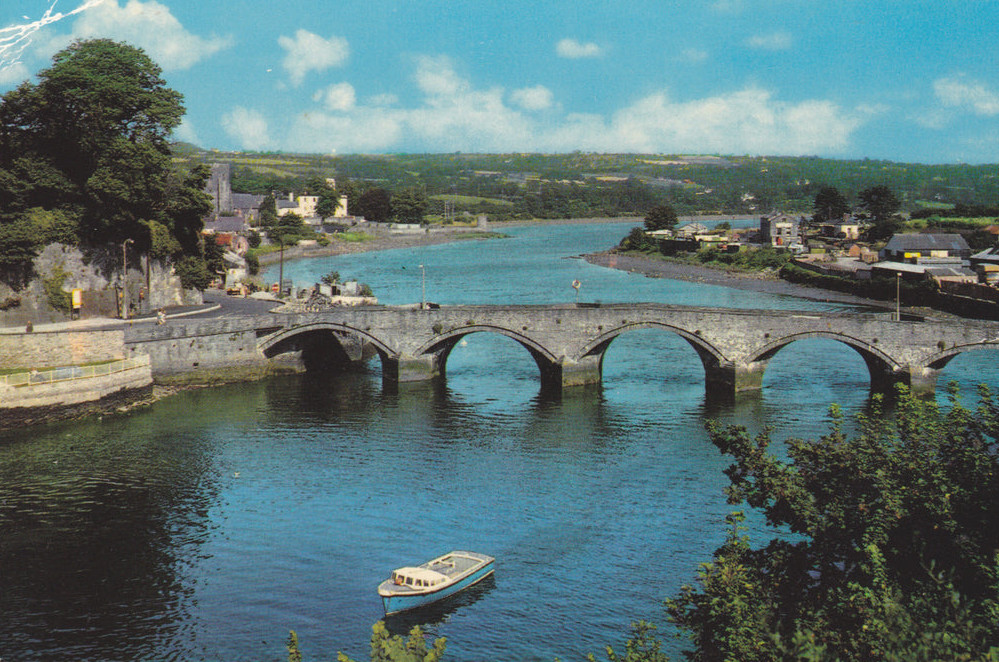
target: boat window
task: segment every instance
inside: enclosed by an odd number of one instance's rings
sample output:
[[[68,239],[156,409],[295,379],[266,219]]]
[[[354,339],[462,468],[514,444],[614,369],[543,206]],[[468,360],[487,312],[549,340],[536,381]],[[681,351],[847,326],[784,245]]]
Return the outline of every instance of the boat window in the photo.
[[[411,577],[407,577],[406,580],[406,584],[412,586],[413,584],[413,580]]]

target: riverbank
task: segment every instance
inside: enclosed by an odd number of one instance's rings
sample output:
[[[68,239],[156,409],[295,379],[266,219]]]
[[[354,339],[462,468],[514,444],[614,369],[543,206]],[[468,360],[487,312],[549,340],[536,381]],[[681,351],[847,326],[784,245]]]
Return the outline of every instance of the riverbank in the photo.
[[[609,250],[582,256],[587,262],[600,266],[641,274],[651,278],[666,278],[727,287],[736,289],[788,296],[824,302],[864,306],[891,311],[892,307],[884,302],[828,290],[800,285],[781,280],[771,272],[748,272],[722,269],[701,265],[697,265],[657,258],[621,254]]]

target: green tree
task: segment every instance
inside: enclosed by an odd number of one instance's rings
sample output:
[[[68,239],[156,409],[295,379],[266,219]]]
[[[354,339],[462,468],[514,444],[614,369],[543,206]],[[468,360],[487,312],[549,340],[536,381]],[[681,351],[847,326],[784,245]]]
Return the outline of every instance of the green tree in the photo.
[[[264,228],[270,228],[277,225],[278,219],[275,197],[270,194],[265,196],[260,206],[259,215],[259,225]]]
[[[319,194],[319,197],[316,206],[316,213],[324,222],[329,218],[334,217],[339,206],[339,199],[337,191],[327,188]]]
[[[386,222],[392,217],[392,202],[390,193],[383,188],[373,188],[359,195],[356,201],[354,201],[350,210],[354,215],[361,216],[371,222]]]
[[[886,186],[878,185],[861,191],[858,195],[860,205],[864,210],[869,220],[873,223],[873,227],[868,231],[868,237],[873,240],[886,239],[896,232],[901,223],[897,213],[901,205],[894,193]]]
[[[836,187],[827,186],[820,189],[815,197],[813,207],[813,221],[818,222],[828,222],[841,220],[844,215],[849,213],[850,209],[846,200]]]
[[[423,224],[425,215],[429,206],[429,201],[425,193],[420,188],[406,188],[392,197],[391,205],[393,218],[402,223]]]
[[[848,439],[837,407],[831,408],[832,431],[816,441],[786,441],[786,461],[771,451],[770,431],[752,438],[742,426],[708,426],[712,442],[735,461],[726,471],[730,480],[729,501],[762,510],[768,524],[789,532],[758,549],[750,546],[737,514],[729,519],[733,529],[725,543],[698,572],[698,587],[688,586],[667,604],[670,620],[689,633],[694,644],[691,660],[772,660],[798,658],[852,660],[930,660],[999,659],[999,630],[994,626],[999,612],[999,526],[999,458],[996,441],[999,430],[999,410],[986,388],[981,391],[981,404],[973,413],[960,406],[955,396],[947,413],[901,389],[893,417],[885,414],[877,397],[871,412],[860,417],[859,433]]]
[[[418,625],[412,629],[407,640],[398,635],[391,636],[383,621],[378,621],[372,628],[370,656],[371,662],[439,662],[443,657],[446,645],[446,638],[437,638],[429,648],[426,639]],[[347,656],[340,652],[337,657],[337,662],[354,662]]]
[[[184,110],[180,94],[168,88],[160,76],[161,70],[141,49],[104,39],[76,42],[54,56],[52,66],[38,74],[38,85],[27,82],[4,98],[0,143],[15,149],[0,159],[0,167],[10,168],[13,155],[36,162],[61,174],[58,196],[47,201],[47,206],[75,205],[80,209],[82,238],[91,243],[128,238],[138,241],[147,237],[140,220],[158,217],[166,199],[165,176],[171,169],[168,137],[180,122]]]
[[[678,222],[678,217],[673,207],[667,204],[661,204],[650,208],[646,214],[645,219],[645,228],[650,231],[663,230],[665,229],[672,230]]]

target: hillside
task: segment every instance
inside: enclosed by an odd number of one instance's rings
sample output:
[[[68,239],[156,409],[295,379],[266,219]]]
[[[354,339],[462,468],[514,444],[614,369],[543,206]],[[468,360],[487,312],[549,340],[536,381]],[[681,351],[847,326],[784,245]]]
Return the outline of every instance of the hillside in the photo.
[[[205,151],[190,145],[174,145],[175,160],[191,163],[229,162],[233,164],[233,186],[238,191],[258,193],[306,188],[309,180],[318,177],[336,177],[339,186],[348,182],[358,190],[380,187],[393,191],[416,186],[443,205],[445,195],[460,212],[487,213],[495,220],[532,217],[563,218],[644,213],[652,205],[668,201],[680,214],[756,214],[778,209],[791,213],[810,213],[815,194],[824,186],[834,186],[852,203],[860,190],[877,185],[889,186],[901,202],[904,211],[951,205],[994,205],[999,198],[999,181],[995,165],[934,165],[865,160],[846,161],[807,157],[769,157],[690,155],[593,154],[460,154],[323,155]]]

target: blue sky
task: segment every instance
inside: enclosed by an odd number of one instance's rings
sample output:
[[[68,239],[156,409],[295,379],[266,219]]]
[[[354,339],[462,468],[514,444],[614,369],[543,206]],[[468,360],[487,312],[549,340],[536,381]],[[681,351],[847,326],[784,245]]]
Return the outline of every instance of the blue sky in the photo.
[[[0,5],[0,92],[8,91],[50,64],[52,54],[75,38],[109,37],[142,47],[163,69],[168,85],[183,94],[188,113],[176,137],[209,148],[325,153],[570,151],[800,155],[941,163],[999,163],[999,0],[631,0],[627,2],[580,0],[346,0],[338,2],[311,0],[1,0]]]

